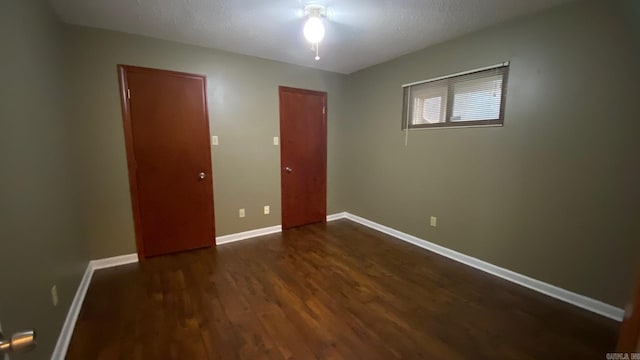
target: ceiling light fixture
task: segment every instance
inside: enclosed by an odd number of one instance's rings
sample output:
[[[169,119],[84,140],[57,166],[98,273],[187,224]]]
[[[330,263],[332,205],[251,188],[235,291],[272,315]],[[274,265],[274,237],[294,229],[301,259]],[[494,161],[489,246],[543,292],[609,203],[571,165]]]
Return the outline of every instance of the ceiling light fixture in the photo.
[[[304,37],[312,44],[312,48],[316,53],[315,60],[317,61],[320,59],[319,54],[319,44],[325,36],[325,29],[321,18],[326,16],[326,11],[324,6],[315,4],[310,4],[305,6],[304,11],[304,15],[308,17],[303,29]]]

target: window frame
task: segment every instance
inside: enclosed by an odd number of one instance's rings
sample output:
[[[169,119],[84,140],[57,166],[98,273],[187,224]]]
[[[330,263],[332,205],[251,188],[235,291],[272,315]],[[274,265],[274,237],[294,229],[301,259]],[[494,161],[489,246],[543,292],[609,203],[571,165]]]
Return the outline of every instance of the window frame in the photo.
[[[405,85],[403,85],[403,105],[401,127],[403,131],[410,130],[441,128],[473,127],[490,126],[503,126],[506,103],[508,76],[509,78],[509,62],[495,66],[454,74],[433,79]],[[498,69],[503,69],[501,73],[502,77],[501,95],[499,113],[499,117],[496,119],[463,121],[451,121],[455,99],[454,84],[468,81],[471,76],[477,76],[484,73],[489,77],[495,74]],[[412,89],[418,86],[437,82],[441,82],[443,86],[447,86],[444,122],[434,123],[414,124],[410,117],[413,113],[409,111],[413,105],[414,98],[411,93]]]

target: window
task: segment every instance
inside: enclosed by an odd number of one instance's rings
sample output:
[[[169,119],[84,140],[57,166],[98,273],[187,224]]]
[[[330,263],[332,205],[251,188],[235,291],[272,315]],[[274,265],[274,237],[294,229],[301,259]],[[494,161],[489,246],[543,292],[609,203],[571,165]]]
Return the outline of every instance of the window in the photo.
[[[489,125],[503,125],[508,65],[498,65],[500,66],[445,77],[404,86],[404,99],[402,129],[417,129],[426,128]]]

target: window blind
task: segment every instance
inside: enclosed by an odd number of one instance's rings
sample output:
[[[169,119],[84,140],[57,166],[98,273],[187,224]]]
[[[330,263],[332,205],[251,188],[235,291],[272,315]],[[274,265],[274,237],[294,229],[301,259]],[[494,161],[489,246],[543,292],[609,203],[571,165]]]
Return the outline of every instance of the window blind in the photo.
[[[414,84],[404,87],[403,125],[403,129],[459,126],[490,125],[503,125],[506,93],[506,85],[509,66],[505,65],[491,68]]]

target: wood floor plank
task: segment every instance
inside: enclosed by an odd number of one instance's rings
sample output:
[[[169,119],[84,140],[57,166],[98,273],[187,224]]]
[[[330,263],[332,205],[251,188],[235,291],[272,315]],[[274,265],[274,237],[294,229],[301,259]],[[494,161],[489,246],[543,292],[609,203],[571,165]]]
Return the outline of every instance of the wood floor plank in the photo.
[[[381,359],[406,358],[441,359],[524,359],[601,358],[614,349],[619,323],[574,307],[346,220],[339,220],[326,224],[316,224],[213,248],[148,259],[144,262],[96,271],[92,280],[67,353],[67,359]]]

